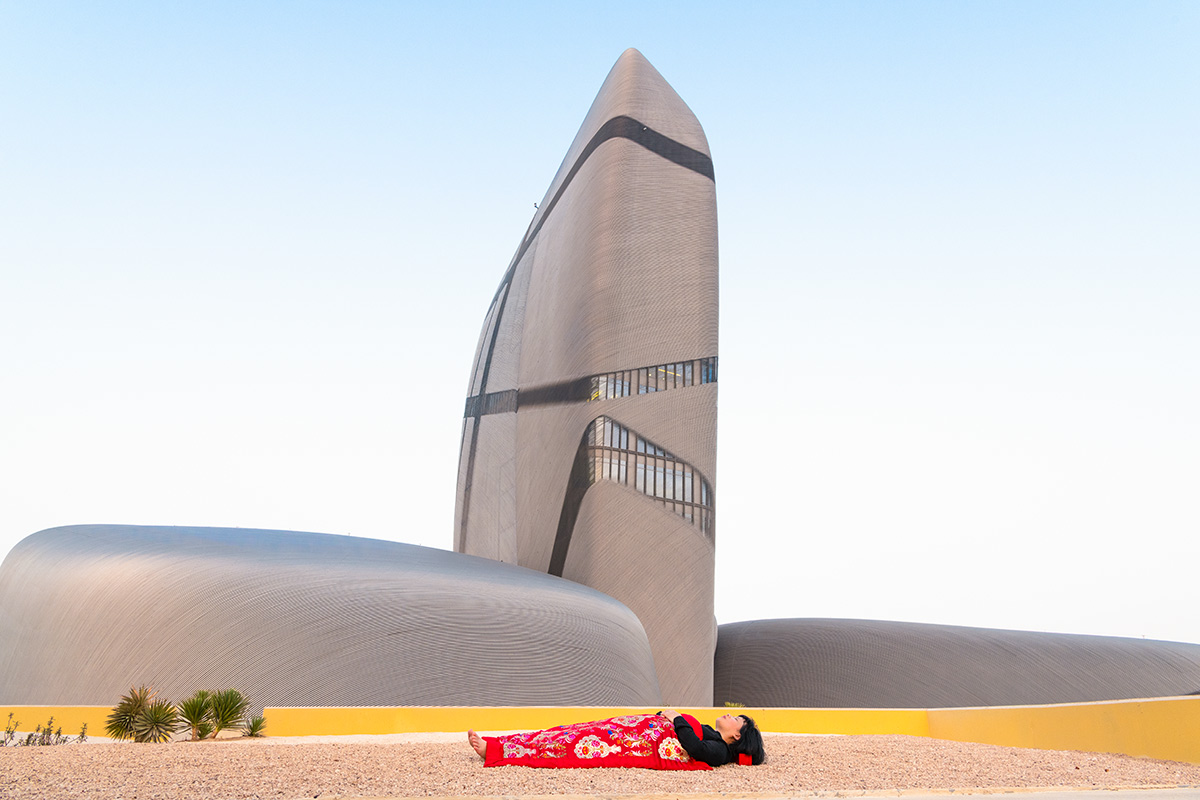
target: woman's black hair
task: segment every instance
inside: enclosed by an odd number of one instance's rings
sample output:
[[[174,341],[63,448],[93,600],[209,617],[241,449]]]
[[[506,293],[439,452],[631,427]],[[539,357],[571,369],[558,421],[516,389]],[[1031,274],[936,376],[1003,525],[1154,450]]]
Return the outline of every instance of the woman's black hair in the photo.
[[[752,765],[761,765],[765,759],[765,753],[762,736],[753,718],[743,714],[738,716],[744,721],[739,738],[730,747],[736,752],[750,756]]]

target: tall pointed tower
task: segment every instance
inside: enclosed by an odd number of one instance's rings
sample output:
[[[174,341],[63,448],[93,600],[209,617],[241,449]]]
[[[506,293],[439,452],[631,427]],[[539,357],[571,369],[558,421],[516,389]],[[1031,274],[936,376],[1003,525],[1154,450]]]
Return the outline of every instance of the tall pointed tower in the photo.
[[[691,110],[638,51],[623,52],[600,90],[501,281],[486,315],[472,370],[464,416],[455,522],[455,549],[559,575],[609,594],[635,611],[649,638],[665,703],[709,706],[713,698],[715,487],[718,325],[718,261],[714,174],[705,134]]]

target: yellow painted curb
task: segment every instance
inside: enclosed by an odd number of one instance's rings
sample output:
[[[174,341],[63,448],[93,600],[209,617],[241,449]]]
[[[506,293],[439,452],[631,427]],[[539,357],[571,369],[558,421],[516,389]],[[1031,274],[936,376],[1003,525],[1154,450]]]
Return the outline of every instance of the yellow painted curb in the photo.
[[[11,713],[13,722],[17,723],[17,730],[24,732],[32,732],[40,725],[45,726],[52,716],[54,729],[61,728],[64,736],[75,737],[79,735],[83,724],[87,723],[87,732],[89,736],[106,736],[104,728],[107,718],[112,711],[112,706],[48,706],[16,705],[14,706],[0,706],[0,724],[7,726]]]
[[[1178,697],[1037,706],[936,709],[928,710],[929,736],[934,738],[1031,748],[1115,753],[1200,764],[1200,696]]]
[[[333,707],[285,708],[267,707],[264,712],[268,735],[282,736],[376,734],[468,730],[533,730],[629,714],[653,713],[660,709],[640,707],[364,707],[342,708]],[[745,713],[753,717],[762,731],[771,732],[877,734],[898,733],[919,736],[928,736],[926,713],[924,709],[810,709],[689,707],[676,709],[709,724],[723,713]]]
[[[898,734],[1027,748],[1092,751],[1200,763],[1200,695],[1059,705],[931,709],[830,709],[694,707],[678,709],[708,723],[725,712],[753,715],[763,732],[817,734]],[[433,732],[532,730],[628,714],[653,713],[659,709],[639,707],[270,707],[264,710],[268,736],[346,735]],[[61,726],[64,735],[76,736],[85,721],[90,735],[102,735],[109,706],[0,706],[0,723],[12,712],[22,731],[30,731],[53,716],[55,728]]]

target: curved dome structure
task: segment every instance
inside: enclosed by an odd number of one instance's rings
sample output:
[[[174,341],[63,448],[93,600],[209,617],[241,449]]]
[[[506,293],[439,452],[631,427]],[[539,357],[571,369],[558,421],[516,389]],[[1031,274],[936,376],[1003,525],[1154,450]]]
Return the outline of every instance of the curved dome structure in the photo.
[[[773,619],[720,625],[715,663],[715,706],[732,701],[754,707],[931,708],[1064,703],[1194,694],[1200,689],[1200,645],[1111,637],[1028,632],[913,623],[831,619]]]
[[[239,687],[255,706],[454,705],[657,705],[661,700],[649,645],[637,616],[619,602],[579,584],[499,562],[413,545],[336,535],[261,530],[93,525],[48,529],[21,540],[0,566],[0,700],[15,705],[111,705],[133,684],[148,684],[174,700],[202,688]]]
[[[713,167],[705,134],[692,111],[640,53],[630,48],[618,59],[595,99],[503,277],[485,317],[466,399],[456,508],[455,549],[559,575],[603,591],[632,608],[646,628],[666,703],[703,706],[712,696],[717,389],[718,281],[716,205]],[[674,578],[661,578],[661,564],[671,564]]]

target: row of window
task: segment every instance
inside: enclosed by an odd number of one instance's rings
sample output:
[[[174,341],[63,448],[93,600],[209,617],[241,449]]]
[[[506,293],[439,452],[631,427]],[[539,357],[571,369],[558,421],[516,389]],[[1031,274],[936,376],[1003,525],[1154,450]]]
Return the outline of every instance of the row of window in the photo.
[[[693,467],[610,418],[601,416],[590,424],[586,435],[589,485],[604,480],[630,486],[655,500],[711,536],[713,528],[713,496],[709,484]]]
[[[622,371],[591,377],[589,401],[593,401],[655,392],[713,382],[717,380],[717,357],[706,358]]]

